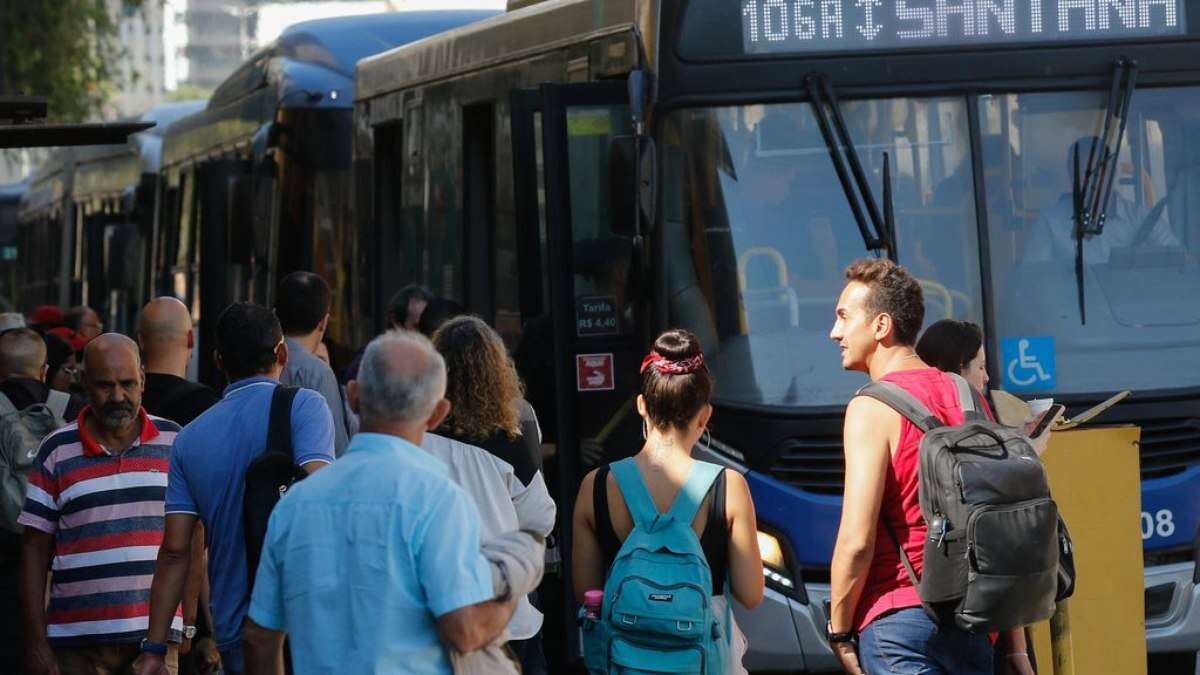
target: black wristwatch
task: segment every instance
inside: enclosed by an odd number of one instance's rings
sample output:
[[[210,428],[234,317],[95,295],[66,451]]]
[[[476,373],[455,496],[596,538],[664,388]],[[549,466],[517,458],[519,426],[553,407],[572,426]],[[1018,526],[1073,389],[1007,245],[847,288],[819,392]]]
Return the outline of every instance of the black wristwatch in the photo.
[[[831,621],[827,623],[826,632],[827,641],[831,644],[848,643],[856,643],[856,634],[853,632],[847,632],[837,633],[833,631],[832,623]]]
[[[155,654],[161,656],[166,656],[168,649],[168,645],[164,643],[160,643],[152,642],[147,639],[143,638],[140,643],[140,652]]]

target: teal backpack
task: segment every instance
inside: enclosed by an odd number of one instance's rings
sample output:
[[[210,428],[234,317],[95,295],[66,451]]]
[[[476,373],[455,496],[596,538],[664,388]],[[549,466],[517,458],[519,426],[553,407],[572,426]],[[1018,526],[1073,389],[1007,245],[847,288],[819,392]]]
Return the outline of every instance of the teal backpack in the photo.
[[[699,508],[722,467],[697,461],[667,514],[659,514],[633,459],[625,459],[610,466],[634,522],[633,529],[622,545],[612,565],[604,589],[604,599],[599,620],[588,619],[582,608],[580,612],[586,666],[592,675],[617,675],[651,673],[718,675],[726,673],[729,643],[724,626],[729,624],[728,611],[722,623],[712,612],[712,574],[698,538],[691,526]]]

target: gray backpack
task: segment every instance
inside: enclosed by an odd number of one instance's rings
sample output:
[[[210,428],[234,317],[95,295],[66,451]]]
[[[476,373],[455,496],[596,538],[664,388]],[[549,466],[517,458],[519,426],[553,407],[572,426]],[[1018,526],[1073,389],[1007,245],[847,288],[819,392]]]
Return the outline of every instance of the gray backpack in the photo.
[[[954,624],[970,632],[1001,631],[1051,618],[1059,591],[1061,537],[1065,537],[1042,463],[1027,438],[1016,429],[989,421],[978,395],[961,376],[949,374],[956,382],[966,422],[950,427],[904,389],[889,382],[873,382],[860,389],[857,395],[874,398],[890,406],[924,432],[919,449],[919,498],[921,513],[928,527],[922,576],[918,578],[894,531],[887,527],[928,614],[940,624]]]
[[[68,394],[51,389],[46,403],[32,405],[18,411],[7,397],[0,393],[0,526],[11,532],[20,533],[23,528],[17,524],[17,519],[23,509],[27,490],[29,469],[36,458],[42,439],[65,424],[64,417],[70,398]]]

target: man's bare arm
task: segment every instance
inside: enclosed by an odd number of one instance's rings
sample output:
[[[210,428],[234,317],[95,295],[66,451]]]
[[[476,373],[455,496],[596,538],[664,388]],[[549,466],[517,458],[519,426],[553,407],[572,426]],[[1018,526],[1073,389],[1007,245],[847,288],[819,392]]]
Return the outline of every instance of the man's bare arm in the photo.
[[[835,632],[853,631],[854,614],[873,558],[877,526],[890,456],[891,437],[893,429],[898,433],[898,416],[884,404],[874,400],[860,397],[852,400],[848,407],[845,419],[844,440],[846,470],[842,515],[832,560],[831,577],[831,621]]]
[[[25,527],[22,539],[22,552],[20,564],[20,601],[27,645],[26,665],[31,673],[58,673],[54,657],[48,643],[46,631],[45,599],[47,576],[54,545],[54,536],[33,528]]]
[[[260,626],[248,617],[244,622],[243,639],[243,649],[246,671],[247,675],[284,675],[284,663],[283,652],[285,633]]]
[[[151,590],[147,639],[152,642],[165,643],[176,609],[180,603],[188,577],[191,560],[193,530],[198,520],[197,516],[190,514],[173,513],[166,515],[164,537],[159,549]]]
[[[437,622],[438,633],[444,644],[460,653],[468,653],[479,649],[489,644],[499,636],[508,624],[516,605],[517,599],[511,597],[506,600],[492,600],[460,608],[438,617]]]

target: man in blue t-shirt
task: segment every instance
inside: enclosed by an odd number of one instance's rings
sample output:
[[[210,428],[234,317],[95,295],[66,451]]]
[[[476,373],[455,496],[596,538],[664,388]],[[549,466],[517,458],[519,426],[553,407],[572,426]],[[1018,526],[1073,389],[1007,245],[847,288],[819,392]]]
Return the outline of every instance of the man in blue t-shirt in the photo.
[[[271,398],[289,357],[279,322],[270,309],[249,303],[234,303],[221,314],[216,329],[218,364],[231,382],[220,401],[181,431],[172,452],[166,500],[166,526],[151,593],[149,631],[143,646],[146,662],[142,671],[154,675],[162,671],[155,651],[165,638],[172,609],[178,604],[186,578],[192,528],[198,518],[206,526],[214,629],[225,674],[240,675],[243,671],[241,648],[242,626],[250,597],[243,527],[243,494],[246,469],[265,450]],[[301,388],[294,400],[291,412],[292,443],[295,462],[311,473],[333,461],[334,431],[330,410],[319,393]]]

